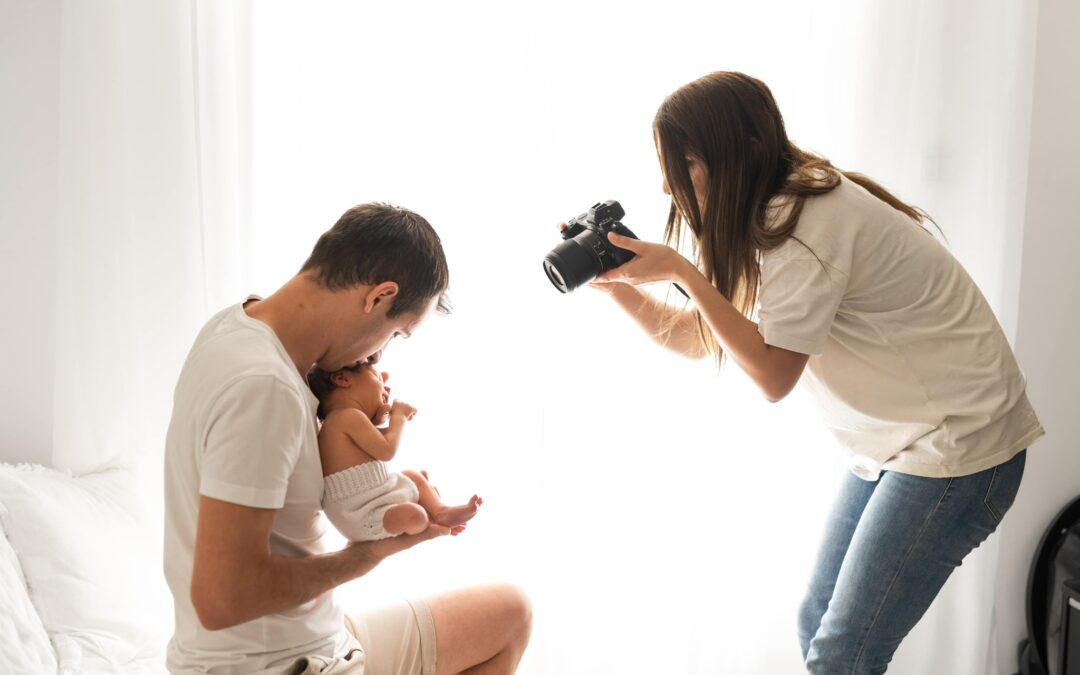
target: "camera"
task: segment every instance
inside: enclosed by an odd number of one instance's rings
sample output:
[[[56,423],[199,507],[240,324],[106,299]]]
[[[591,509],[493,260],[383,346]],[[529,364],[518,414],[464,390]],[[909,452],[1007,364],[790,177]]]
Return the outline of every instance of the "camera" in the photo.
[[[546,255],[543,262],[544,270],[552,284],[562,293],[567,293],[591,281],[600,274],[626,263],[636,255],[632,252],[613,245],[606,236],[611,232],[636,239],[636,235],[619,221],[626,214],[618,201],[610,200],[593,205],[587,212],[569,221],[568,226],[562,233],[563,241]]]

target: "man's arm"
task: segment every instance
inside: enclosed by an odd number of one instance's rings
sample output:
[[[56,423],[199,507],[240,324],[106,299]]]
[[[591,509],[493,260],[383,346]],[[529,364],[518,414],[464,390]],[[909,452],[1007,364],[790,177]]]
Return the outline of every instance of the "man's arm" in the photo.
[[[448,528],[432,525],[424,533],[394,537],[377,541],[356,543],[336,552],[296,559],[273,555],[269,549],[269,537],[277,510],[248,507],[200,495],[199,511],[190,597],[201,624],[208,630],[219,630],[240,624],[270,613],[286,610],[304,603],[343,583],[366,574],[387,557],[421,542],[449,532]]]

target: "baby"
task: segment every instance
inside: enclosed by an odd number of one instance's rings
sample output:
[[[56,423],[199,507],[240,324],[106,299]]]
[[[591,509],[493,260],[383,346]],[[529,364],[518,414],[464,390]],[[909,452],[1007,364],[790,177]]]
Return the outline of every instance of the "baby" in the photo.
[[[448,527],[455,536],[465,529],[465,523],[475,515],[482,501],[476,494],[464,505],[451,507],[442,502],[437,491],[428,481],[426,471],[388,472],[386,464],[396,454],[404,426],[417,412],[413,406],[398,400],[390,404],[387,372],[378,372],[371,363],[362,363],[330,373],[315,367],[308,373],[308,383],[319,401],[318,417],[323,420],[318,438],[324,481],[323,510],[336,528],[351,541],[365,541],[423,532],[432,523]]]

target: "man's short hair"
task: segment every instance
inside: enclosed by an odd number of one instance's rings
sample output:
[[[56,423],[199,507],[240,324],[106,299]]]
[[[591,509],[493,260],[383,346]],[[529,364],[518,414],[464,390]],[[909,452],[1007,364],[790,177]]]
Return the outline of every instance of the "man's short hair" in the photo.
[[[369,203],[353,207],[344,213],[334,226],[320,237],[300,272],[312,271],[318,283],[329,290],[343,290],[362,284],[372,285],[388,281],[396,282],[400,286],[388,312],[389,318],[421,309],[434,297],[439,296],[438,310],[445,313],[450,309],[444,295],[449,283],[448,266],[440,238],[427,220],[410,210],[385,203]]]

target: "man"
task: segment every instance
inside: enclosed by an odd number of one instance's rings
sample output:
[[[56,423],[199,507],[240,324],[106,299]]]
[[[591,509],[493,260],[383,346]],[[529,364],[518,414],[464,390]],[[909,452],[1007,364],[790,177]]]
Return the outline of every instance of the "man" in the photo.
[[[526,597],[512,586],[498,585],[466,589],[423,600],[411,600],[377,614],[345,616],[333,599],[332,588],[369,572],[386,557],[448,532],[436,524],[421,534],[353,544],[338,552],[325,552],[320,514],[323,483],[317,443],[316,402],[304,379],[313,364],[330,371],[361,361],[376,361],[394,336],[409,336],[431,313],[445,310],[448,268],[439,238],[426,220],[407,210],[383,204],[367,204],[350,209],[318,242],[301,271],[268,299],[251,298],[214,316],[200,332],[180,374],[165,448],[165,574],[174,598],[176,628],[167,653],[171,673],[430,675],[453,673],[513,673],[529,639],[530,611]]]

